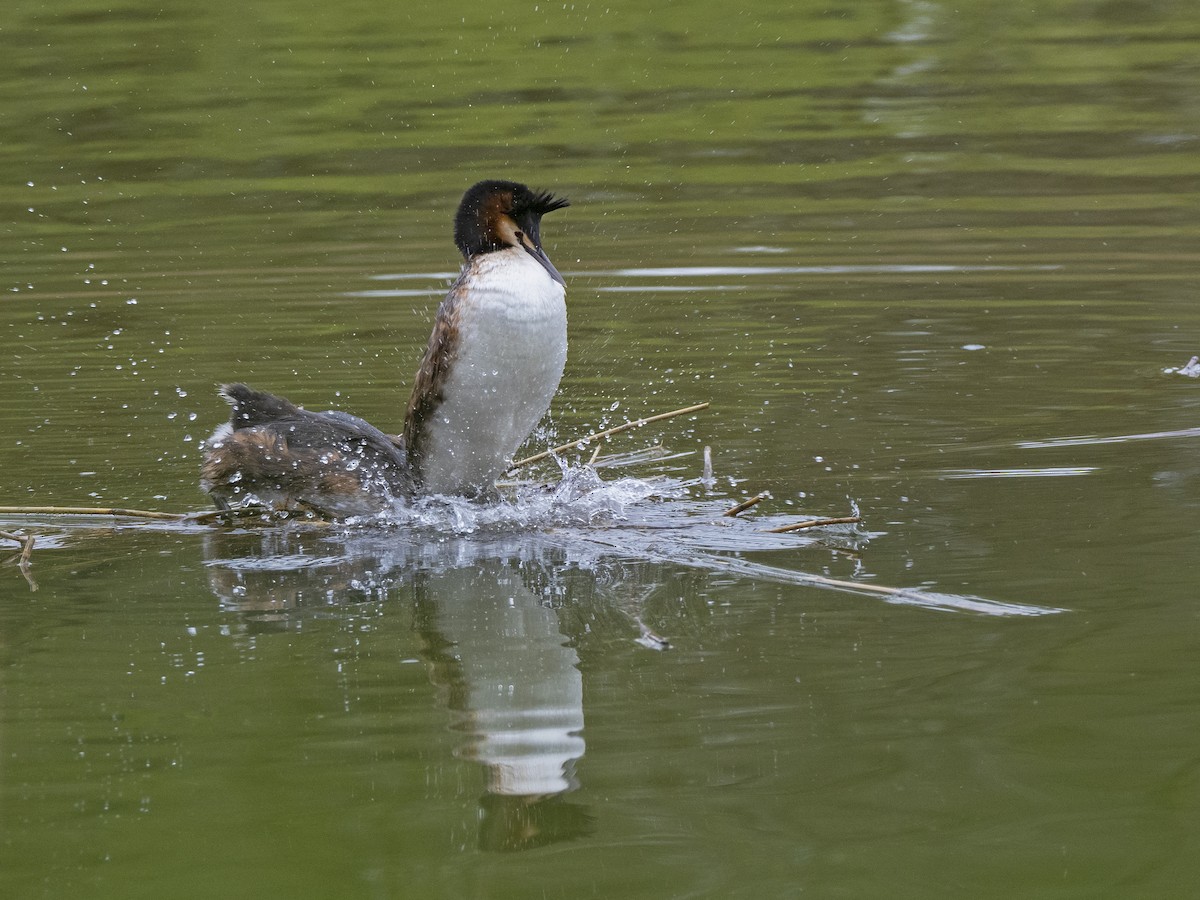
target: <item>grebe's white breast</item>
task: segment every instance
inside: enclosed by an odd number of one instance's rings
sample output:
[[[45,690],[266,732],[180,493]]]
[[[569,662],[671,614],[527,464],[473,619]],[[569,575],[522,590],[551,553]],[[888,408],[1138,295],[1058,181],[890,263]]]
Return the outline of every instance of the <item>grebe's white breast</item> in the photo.
[[[425,492],[473,495],[487,490],[509,464],[514,453],[548,409],[563,373],[567,350],[565,290],[532,255],[517,247],[472,257],[438,314],[455,333],[447,348],[450,354],[440,386],[441,400],[426,421],[419,466]]]

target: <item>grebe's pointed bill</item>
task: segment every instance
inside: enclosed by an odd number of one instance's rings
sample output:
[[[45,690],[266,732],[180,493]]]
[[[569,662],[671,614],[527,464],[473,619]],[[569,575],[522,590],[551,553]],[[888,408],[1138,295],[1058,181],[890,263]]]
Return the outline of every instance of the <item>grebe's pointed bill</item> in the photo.
[[[550,260],[540,245],[535,245],[525,237],[521,241],[521,247],[543,266],[553,280],[565,287],[565,282],[562,276]]]

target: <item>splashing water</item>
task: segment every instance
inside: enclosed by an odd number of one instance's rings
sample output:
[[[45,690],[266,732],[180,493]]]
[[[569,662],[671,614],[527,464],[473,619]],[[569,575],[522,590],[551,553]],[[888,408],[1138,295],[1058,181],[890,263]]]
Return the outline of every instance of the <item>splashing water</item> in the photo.
[[[487,504],[439,495],[397,505],[383,514],[318,528],[300,519],[264,528],[212,528],[192,522],[141,522],[126,527],[204,533],[213,590],[240,609],[252,603],[246,578],[269,577],[269,584],[260,594],[276,598],[262,608],[279,606],[279,596],[322,597],[325,604],[346,602],[345,592],[382,599],[418,572],[434,575],[456,568],[494,565],[499,560],[516,560],[550,573],[551,581],[568,571],[593,573],[602,588],[614,594],[637,593],[623,585],[606,585],[604,573],[630,566],[648,566],[663,573],[685,568],[734,579],[823,588],[933,610],[1011,617],[1054,614],[1063,609],[913,588],[885,587],[872,582],[860,563],[850,581],[794,569],[798,549],[850,550],[858,556],[874,535],[856,524],[839,524],[801,532],[777,533],[771,530],[797,522],[795,510],[783,515],[755,511],[727,517],[732,498],[711,496],[703,477],[687,480],[664,474],[603,480],[592,465],[559,462],[560,479],[552,483],[522,482],[505,486],[502,500]],[[43,551],[63,549],[96,526],[91,517],[59,518],[36,523],[60,532],[39,532],[38,545]],[[608,457],[597,463],[602,469],[647,462],[642,452],[628,458]],[[788,556],[772,565],[746,556],[763,553]]]
[[[389,510],[374,516],[352,519],[348,524],[416,528],[433,532],[463,535],[486,531],[526,530],[565,526],[612,526],[627,521],[630,508],[652,497],[681,498],[687,495],[685,483],[663,478],[648,480],[626,477],[610,482],[604,482],[590,465],[572,466],[560,460],[561,478],[556,484],[524,482],[512,486],[507,496],[494,503],[481,504],[462,498],[438,495],[397,503]]]
[[[1177,367],[1168,367],[1163,369],[1163,374],[1176,374],[1187,377],[1194,378],[1200,378],[1200,357],[1193,355],[1185,365]]]
[[[801,548],[821,547],[861,551],[873,535],[856,525],[838,525],[801,533],[772,533],[770,529],[796,522],[796,514],[727,517],[729,498],[697,499],[692,489],[706,493],[705,478],[686,480],[660,475],[648,478],[622,477],[605,482],[591,465],[559,463],[561,480],[552,484],[525,482],[510,486],[509,495],[494,504],[479,504],[460,498],[437,496],[397,506],[385,514],[348,523],[358,549],[391,560],[384,568],[393,571],[415,566],[437,568],[448,546],[454,548],[446,564],[458,566],[474,559],[560,557],[585,570],[598,571],[615,559],[670,564],[759,581],[809,586],[874,596],[893,604],[997,616],[1035,616],[1062,612],[1058,608],[994,601],[979,597],[922,590],[884,588],[869,582],[842,581],[789,568],[744,559],[743,554],[794,552]]]

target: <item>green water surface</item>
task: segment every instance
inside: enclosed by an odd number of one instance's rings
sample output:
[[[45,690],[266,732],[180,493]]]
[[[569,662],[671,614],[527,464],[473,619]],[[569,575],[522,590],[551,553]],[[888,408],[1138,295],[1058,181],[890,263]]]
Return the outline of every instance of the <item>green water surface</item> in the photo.
[[[715,508],[769,490],[772,513],[864,513],[869,542],[723,550],[704,568],[668,543],[576,544],[559,533],[403,536],[160,527],[96,517],[0,516],[0,529],[41,534],[26,580],[12,551],[0,551],[0,895],[15,897],[1190,897],[1200,891],[1200,571],[1199,381],[1172,372],[1200,349],[1200,10],[1185,0],[1085,0],[1031,4],[908,2],[433,4],[108,4],[9,0],[0,30],[0,504],[199,510],[198,444],[227,413],[213,386],[235,378],[396,430],[434,309],[457,265],[449,218],[464,188],[482,177],[512,177],[572,198],[542,226],[547,250],[568,281],[571,357],[548,427],[530,446],[703,400],[711,410],[614,445],[692,451],[670,471],[694,479],[712,447]],[[582,741],[558,791],[513,798],[495,786],[485,716],[528,689],[557,711],[560,742]],[[1064,611],[1033,617],[933,609],[753,574],[764,567]],[[668,653],[638,644],[639,622],[672,640]]]

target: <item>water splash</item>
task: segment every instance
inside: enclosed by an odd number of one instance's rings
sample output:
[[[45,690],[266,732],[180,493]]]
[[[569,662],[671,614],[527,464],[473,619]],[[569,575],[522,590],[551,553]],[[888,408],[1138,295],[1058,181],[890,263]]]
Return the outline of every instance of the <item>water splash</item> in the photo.
[[[932,610],[1009,617],[1042,616],[1064,611],[1059,608],[920,589],[879,586],[861,566],[851,580],[839,580],[793,567],[797,551],[806,548],[862,552],[875,535],[856,524],[840,524],[802,532],[776,533],[770,530],[797,522],[798,511],[727,516],[732,498],[711,495],[701,478],[687,480],[664,474],[603,480],[592,465],[559,462],[560,478],[552,483],[521,482],[505,486],[501,500],[486,505],[452,497],[431,497],[396,506],[385,514],[319,528],[301,519],[262,528],[213,528],[194,522],[135,522],[121,528],[205,534],[207,562],[215,592],[240,608],[281,609],[317,602],[337,605],[359,597],[384,600],[400,584],[420,573],[433,576],[456,568],[493,565],[497,560],[519,560],[560,576],[569,571],[592,573],[603,586],[603,573],[626,566],[649,566],[663,573],[689,568],[728,578],[814,587]],[[58,533],[39,532],[39,550],[63,549],[96,530],[95,516],[40,522]],[[613,586],[611,594],[637,594],[638,584]],[[267,578],[261,591],[251,590],[254,579]],[[622,461],[611,457],[600,462],[619,469]],[[112,534],[111,523],[101,533]]]
[[[560,461],[561,479],[553,484],[523,482],[511,485],[497,502],[482,504],[458,497],[438,495],[400,502],[379,514],[347,520],[350,526],[378,526],[437,534],[467,535],[482,532],[523,531],[564,526],[612,526],[626,521],[630,507],[652,497],[676,497],[681,495],[681,483],[659,478],[648,480],[626,477],[609,482],[602,481],[593,466],[573,465]]]
[[[510,486],[508,495],[497,503],[484,505],[453,497],[427,497],[377,516],[347,523],[358,536],[343,535],[377,558],[382,554],[390,559],[387,571],[434,565],[448,545],[456,548],[445,564],[455,566],[498,557],[527,559],[560,554],[582,570],[599,571],[615,560],[631,560],[696,569],[751,580],[808,586],[882,598],[885,602],[937,610],[1000,616],[1040,616],[1064,611],[1058,608],[913,588],[893,589],[865,581],[844,581],[746,558],[746,554],[792,553],[807,546],[862,551],[874,535],[856,525],[841,525],[800,533],[773,533],[769,530],[797,521],[795,513],[726,517],[729,498],[698,498],[695,493],[706,494],[703,479],[685,480],[662,475],[647,478],[623,477],[605,482],[590,464],[571,465],[559,460],[561,478],[556,484],[524,483]]]
[[[1186,365],[1175,367],[1168,367],[1163,369],[1163,374],[1175,374],[1192,378],[1200,378],[1200,356],[1192,356]]]

